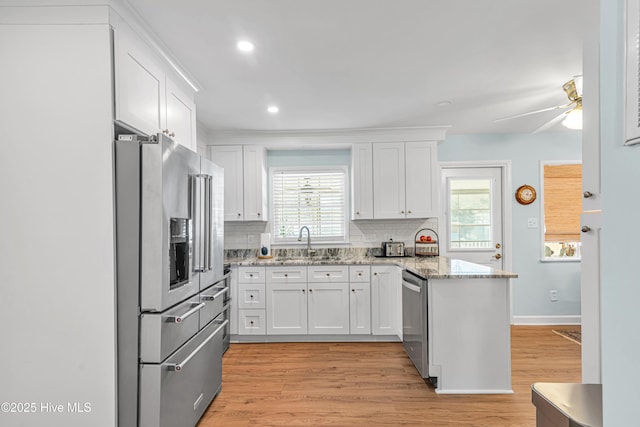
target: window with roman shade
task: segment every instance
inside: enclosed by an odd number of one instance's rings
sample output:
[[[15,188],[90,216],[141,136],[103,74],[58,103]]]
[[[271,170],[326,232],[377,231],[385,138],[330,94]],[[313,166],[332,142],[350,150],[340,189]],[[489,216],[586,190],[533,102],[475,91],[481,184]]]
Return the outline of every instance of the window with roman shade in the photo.
[[[312,242],[347,242],[347,167],[332,167],[324,169],[315,167],[290,169],[286,168],[271,168],[271,198],[272,242],[277,243],[297,242],[299,231],[302,226],[307,226],[310,230]],[[306,242],[306,231],[303,238]]]
[[[543,168],[544,190],[544,231],[545,257],[579,257],[580,230],[580,216],[582,209],[582,164],[545,164]]]

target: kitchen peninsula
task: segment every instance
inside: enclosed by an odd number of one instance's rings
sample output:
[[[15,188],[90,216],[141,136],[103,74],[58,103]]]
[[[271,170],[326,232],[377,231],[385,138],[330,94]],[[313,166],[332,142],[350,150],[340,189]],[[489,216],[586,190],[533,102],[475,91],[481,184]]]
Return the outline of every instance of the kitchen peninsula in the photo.
[[[435,384],[437,393],[464,394],[511,393],[510,306],[510,281],[516,274],[448,257],[376,257],[367,249],[330,249],[316,251],[311,257],[301,250],[276,250],[272,259],[258,259],[253,251],[227,251],[227,261],[233,266],[232,297],[237,304],[231,315],[238,326],[232,333],[232,342],[318,341],[397,341],[403,339],[402,310],[402,270],[408,271],[425,280],[427,290],[428,376]]]

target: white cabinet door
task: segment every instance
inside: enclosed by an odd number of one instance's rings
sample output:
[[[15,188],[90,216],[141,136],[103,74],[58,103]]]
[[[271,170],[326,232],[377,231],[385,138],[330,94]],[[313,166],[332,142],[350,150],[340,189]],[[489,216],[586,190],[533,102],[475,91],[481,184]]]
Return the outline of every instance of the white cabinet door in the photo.
[[[211,161],[224,168],[224,221],[242,221],[244,217],[243,162],[243,148],[240,144],[233,146],[209,146],[209,157]]]
[[[332,335],[349,334],[349,287],[348,283],[310,283],[308,286],[308,334],[328,334]]]
[[[181,89],[172,79],[167,76],[166,81],[166,125],[165,127],[174,141],[189,148],[194,151],[197,151],[196,127],[196,109],[193,92]]]
[[[366,219],[373,219],[373,149],[371,143],[357,143],[352,146],[352,209],[351,220]]]
[[[405,166],[404,143],[377,143],[373,145],[373,185],[374,207],[374,219],[388,219],[405,218]]]
[[[302,335],[307,334],[307,295],[305,283],[295,283],[291,284],[283,283],[268,283],[266,286],[267,292],[266,299],[267,305],[266,309],[267,325],[266,329],[267,335]]]
[[[399,290],[401,286],[401,271],[398,267],[392,266],[372,266],[371,295],[371,303],[372,331],[373,335],[398,335],[401,312],[400,302],[398,296]]]
[[[265,284],[238,284],[238,296],[237,300],[239,309],[265,309]]]
[[[115,117],[117,121],[134,130],[149,135],[156,134],[161,130],[164,122],[163,112],[165,103],[165,75],[161,67],[152,55],[145,48],[144,44],[129,30],[124,26],[116,31],[115,64],[115,85],[116,89],[115,104]]]
[[[406,218],[418,218],[437,217],[437,198],[438,186],[437,147],[435,143],[423,142],[411,142],[405,144],[405,150]]]
[[[350,321],[350,333],[355,335],[360,334],[371,334],[371,287],[369,282],[352,282],[350,285],[349,311]]]
[[[256,145],[244,145],[244,152],[243,160],[244,172],[244,219],[247,221],[267,221],[267,204],[266,189],[267,179],[266,174],[265,151],[264,147]]]

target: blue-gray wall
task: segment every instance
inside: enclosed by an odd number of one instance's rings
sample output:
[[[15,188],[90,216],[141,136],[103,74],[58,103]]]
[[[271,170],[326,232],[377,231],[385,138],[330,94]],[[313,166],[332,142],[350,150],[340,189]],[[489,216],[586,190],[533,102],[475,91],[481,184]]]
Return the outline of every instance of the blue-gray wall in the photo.
[[[510,201],[512,205],[513,261],[512,268],[520,277],[513,281],[514,310],[512,315],[522,317],[515,322],[526,321],[525,316],[576,316],[580,314],[580,262],[541,262],[541,216],[539,199],[543,195],[539,194],[538,199],[530,205],[524,206],[517,203],[513,197]],[[528,184],[540,190],[540,160],[581,160],[581,133],[576,131],[554,133],[526,134],[450,135],[438,148],[438,160],[444,161],[511,160],[513,192],[519,185]],[[538,218],[539,228],[531,229],[527,227],[527,218]],[[550,302],[549,292],[552,288],[558,290],[559,302]]]
[[[623,76],[623,34],[624,28],[622,14],[624,0],[601,0],[600,93],[602,176],[601,304],[601,342],[604,426],[623,426],[640,425],[640,342],[640,318],[637,314],[640,301],[640,289],[638,275],[640,230],[637,226],[640,209],[640,192],[637,186],[640,181],[640,145],[628,147],[623,146],[623,108],[624,99]]]

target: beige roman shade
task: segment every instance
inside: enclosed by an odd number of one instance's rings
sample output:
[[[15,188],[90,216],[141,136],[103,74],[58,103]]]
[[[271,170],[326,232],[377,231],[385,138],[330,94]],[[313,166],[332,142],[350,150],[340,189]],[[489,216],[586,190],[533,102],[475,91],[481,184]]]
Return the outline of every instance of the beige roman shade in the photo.
[[[562,165],[544,165],[544,201],[545,241],[563,242],[580,241],[580,220],[582,197],[582,164],[564,164]]]

